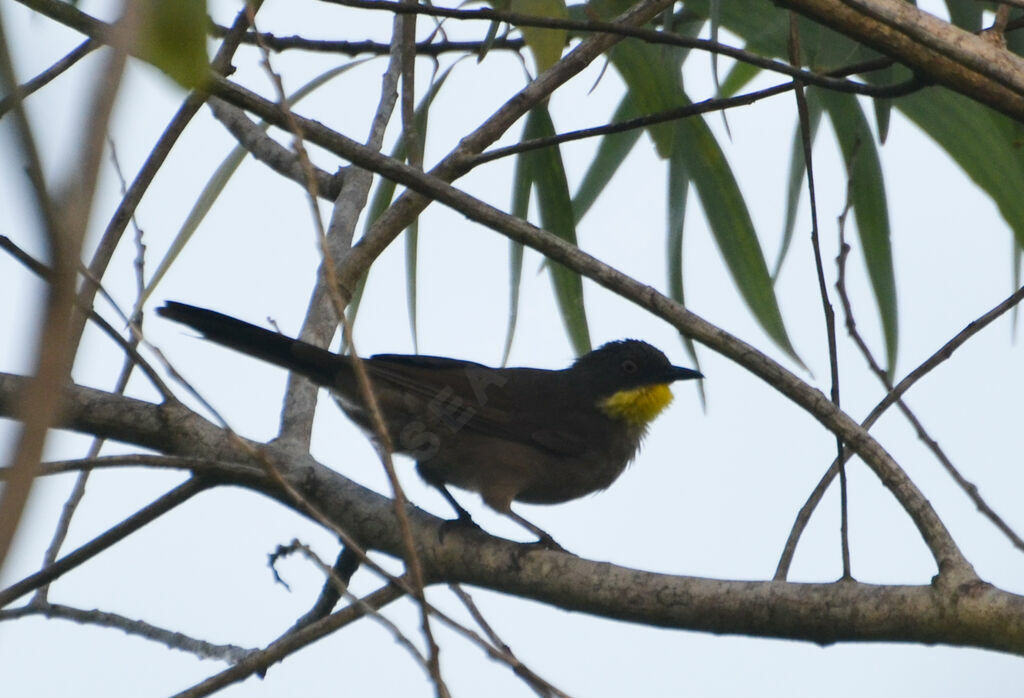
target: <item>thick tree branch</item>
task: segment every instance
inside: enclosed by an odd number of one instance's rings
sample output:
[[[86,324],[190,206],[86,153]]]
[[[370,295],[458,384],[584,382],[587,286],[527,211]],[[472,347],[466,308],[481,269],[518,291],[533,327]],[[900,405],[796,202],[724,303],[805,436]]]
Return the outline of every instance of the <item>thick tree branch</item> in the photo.
[[[942,20],[902,0],[778,0],[777,4],[794,10],[854,40],[875,48],[934,82],[966,95],[1019,121],[1024,121],[1024,59],[993,43]]]
[[[741,582],[656,574],[582,559],[560,552],[533,549],[525,553],[522,545],[471,530],[452,530],[440,543],[438,530],[443,521],[412,506],[408,509],[428,583],[461,582],[522,596],[570,610],[658,626],[806,640],[824,644],[842,641],[901,641],[981,647],[1024,655],[1024,598],[976,580],[915,586],[873,585],[844,581],[831,584],[796,584],[784,582]],[[262,466],[253,463],[250,445],[183,408],[161,406],[74,385],[65,392],[67,410],[59,422],[64,427],[181,455],[252,463],[225,471],[222,480],[260,492],[296,509],[293,498],[264,476]],[[391,501],[354,483],[306,455],[289,454],[271,445],[258,445],[263,456],[274,461],[283,476],[304,498],[338,525],[381,551],[400,556],[403,548]],[[0,373],[0,415],[9,416],[27,379]]]

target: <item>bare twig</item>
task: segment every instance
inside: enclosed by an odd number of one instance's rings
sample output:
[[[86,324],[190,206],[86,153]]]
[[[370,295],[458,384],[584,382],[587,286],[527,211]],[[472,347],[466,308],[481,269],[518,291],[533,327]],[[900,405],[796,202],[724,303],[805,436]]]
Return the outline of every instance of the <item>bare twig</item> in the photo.
[[[450,584],[449,588],[463,604],[486,635],[494,649],[492,655],[496,654],[500,655],[501,660],[508,664],[515,674],[524,680],[531,689],[544,698],[570,698],[567,694],[540,677],[516,657],[509,646],[501,639],[484,617],[470,595],[459,584]]]
[[[337,558],[326,577],[322,590],[317,600],[308,612],[295,621],[291,631],[296,630],[317,621],[329,615],[348,587],[350,579],[361,563],[361,559],[346,546],[342,545]]]
[[[956,350],[977,333],[1024,300],[1024,286],[982,316],[968,324],[965,328],[900,381],[872,410],[860,425],[865,429],[870,429],[887,409],[898,402],[907,391],[922,378],[952,356]],[[796,549],[796,545],[814,510],[824,495],[827,488],[838,473],[840,461],[833,462],[809,496],[796,518],[780,558],[774,578],[778,580],[786,578]],[[1024,541],[992,510],[979,498],[974,501],[977,507],[1009,538],[1018,549],[1024,550]],[[978,488],[967,482],[963,487],[973,500]],[[853,454],[847,450],[843,456],[847,461]]]
[[[67,555],[45,566],[39,571],[0,591],[0,609],[27,593],[40,588],[87,561],[191,498],[211,485],[211,481],[193,477],[136,512],[118,524]]]
[[[210,695],[218,690],[255,674],[265,672],[267,668],[281,659],[364,616],[372,610],[377,610],[403,596],[404,592],[395,586],[388,585],[362,598],[360,603],[354,603],[321,620],[306,626],[275,641],[262,650],[251,652],[231,667],[178,694],[173,698],[197,698]]]
[[[102,45],[100,41],[88,38],[65,56],[37,76],[17,87],[13,93],[0,98],[0,119],[12,108],[16,99],[23,99],[40,89],[74,65],[82,58]]]
[[[303,50],[312,52],[335,53],[352,57],[364,54],[389,55],[390,51],[390,43],[371,41],[319,40],[296,35],[290,36],[278,36],[268,32],[260,32],[258,39],[253,32],[247,32],[243,38],[243,43],[254,44],[260,41],[272,51]],[[430,56],[434,57],[447,53],[477,53],[485,45],[481,41],[438,41],[428,40],[414,43],[413,49],[416,56]],[[501,37],[487,44],[488,50],[502,50],[521,51],[525,46],[525,41],[521,39]],[[213,25],[212,32],[215,36],[223,36],[227,29],[218,25]]]
[[[820,247],[817,202],[813,165],[810,117],[803,83],[798,81],[796,87],[796,96],[809,198],[811,219],[811,233],[810,238],[823,313],[825,323],[831,382],[830,396],[833,403],[840,408],[839,366],[834,311],[829,297]],[[840,466],[840,528],[842,579],[852,579],[849,543],[847,485],[845,468]],[[791,63],[799,67],[801,54],[797,16],[789,12],[789,50]],[[843,462],[844,445],[842,439],[836,436],[837,461]],[[848,171],[852,172],[852,168],[848,166]]]
[[[255,651],[233,645],[218,645],[184,635],[183,633],[158,627],[144,621],[132,619],[114,613],[95,610],[85,610],[67,606],[47,603],[39,605],[31,605],[19,608],[0,611],[0,620],[10,620],[30,616],[40,616],[68,620],[81,624],[92,625],[120,630],[128,634],[144,638],[165,645],[169,648],[189,653],[203,659],[216,659],[236,663],[251,655]]]

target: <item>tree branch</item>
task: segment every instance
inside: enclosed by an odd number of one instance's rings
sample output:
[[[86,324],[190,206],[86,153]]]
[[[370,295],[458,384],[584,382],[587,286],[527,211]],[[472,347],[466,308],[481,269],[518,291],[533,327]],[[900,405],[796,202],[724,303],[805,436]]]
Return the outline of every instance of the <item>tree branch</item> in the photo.
[[[594,615],[664,627],[807,640],[823,644],[844,641],[900,641],[980,647],[1024,655],[1024,598],[972,579],[915,586],[865,584],[848,581],[826,584],[726,581],[651,573],[583,559],[561,552],[534,549],[473,530],[450,531],[441,543],[437,532],[444,521],[410,505],[408,512],[428,583],[455,582],[467,583]],[[66,411],[59,423],[64,427],[182,455],[252,463],[251,446],[182,407],[165,407],[74,385],[65,392]],[[259,445],[264,456],[273,460],[284,478],[311,504],[341,527],[385,553],[400,557],[404,548],[390,500],[364,488],[307,456],[286,452],[271,445]],[[224,480],[259,492],[295,509],[291,495],[273,484],[257,464],[224,472]],[[8,416],[27,379],[0,373],[0,415]]]

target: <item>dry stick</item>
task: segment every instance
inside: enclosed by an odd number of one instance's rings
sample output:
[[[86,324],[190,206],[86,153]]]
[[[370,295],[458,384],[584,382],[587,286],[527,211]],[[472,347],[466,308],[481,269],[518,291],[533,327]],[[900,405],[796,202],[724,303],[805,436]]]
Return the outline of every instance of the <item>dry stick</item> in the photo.
[[[810,237],[826,330],[829,359],[831,387],[830,396],[836,407],[840,408],[840,394],[838,356],[834,311],[829,296],[824,271],[820,245],[815,182],[814,177],[809,112],[803,84],[797,81],[795,90],[801,134],[801,138],[809,197],[811,220],[811,233]],[[848,530],[848,519],[847,484],[845,468],[840,466],[840,518],[842,579],[852,579]],[[796,13],[789,12],[789,42],[790,62],[799,67],[801,51]],[[837,459],[842,462],[844,448],[843,439],[835,435]]]
[[[969,339],[1024,300],[1024,287],[1021,287],[998,305],[968,325],[897,384],[875,407],[861,424],[864,429],[870,429],[887,409],[894,404],[919,380],[952,356],[955,351]],[[822,498],[827,488],[838,472],[840,462],[834,461],[812,492],[798,514],[786,543],[774,576],[775,580],[785,580],[795,552],[796,545],[814,510]],[[981,512],[1020,549],[1024,551],[1024,541],[980,498],[974,485],[964,480],[961,485]],[[848,450],[843,456],[847,461],[853,454]]]
[[[334,564],[329,571],[319,597],[309,611],[298,619],[289,632],[292,632],[327,616],[333,609],[343,594],[347,589],[352,576],[358,568],[361,562],[360,557],[343,544]]]
[[[139,366],[164,400],[173,400],[173,394],[157,372],[147,360],[138,353],[136,347],[130,342],[124,339],[118,331],[101,316],[93,310],[88,310],[79,306],[80,310],[92,321],[133,360],[135,364]],[[0,248],[10,254],[32,272],[47,281],[52,282],[53,276],[52,270],[32,257],[6,236],[0,234]]]
[[[472,158],[473,166],[519,153],[583,139],[618,133],[713,111],[749,105],[766,98],[794,89],[796,80],[748,93],[725,98],[711,98],[695,103],[603,126],[576,130],[541,138],[528,139],[511,146],[492,149]],[[819,77],[834,78],[885,69],[893,64],[892,59],[882,58],[845,66],[820,74],[798,70],[802,83],[815,83]],[[919,77],[915,76],[905,82],[887,86],[862,85],[864,94],[878,98],[892,98],[904,96],[927,86]],[[842,91],[861,93],[861,91],[851,89]]]
[[[349,328],[344,319],[344,300],[337,285],[332,253],[328,246],[327,234],[319,217],[318,202],[311,163],[303,142],[303,133],[288,104],[282,80],[270,65],[270,52],[262,46],[263,63],[277,94],[280,106],[287,116],[294,147],[307,175],[308,199],[324,257],[327,285],[330,290],[335,312],[342,323],[347,345],[352,349],[353,365],[361,394],[370,411],[374,430],[379,439],[375,445],[394,492],[394,505],[405,552],[405,561],[413,587],[413,596],[418,601],[421,613],[421,628],[430,650],[428,666],[439,696],[443,698],[450,694],[440,673],[439,650],[430,627],[429,616],[424,590],[424,575],[407,513],[406,500],[391,458],[392,449],[386,425],[367,373],[355,349]],[[394,80],[386,80],[381,100],[382,104],[375,116],[375,127],[372,131],[372,137],[378,139],[373,145],[379,146],[383,138],[384,124],[394,102],[387,97],[393,90]],[[397,75],[400,67],[399,55],[401,18],[396,16],[394,34],[395,50],[387,72]],[[350,176],[345,184],[351,185],[355,178]]]
[[[407,5],[396,2],[365,2],[353,0],[325,0],[336,4],[401,13],[431,15],[463,20],[501,21],[519,27],[524,26],[570,30],[585,34],[609,34],[624,38],[635,38],[647,43],[701,50],[720,55],[769,71],[783,74],[795,79],[801,79],[808,84],[856,94],[873,95],[875,90],[886,89],[803,70],[796,66],[716,41],[691,37],[645,27],[625,25],[615,21],[585,20],[564,19],[486,9],[472,10],[462,10],[424,5]]]
[[[0,607],[5,606],[32,590],[41,588],[90,559],[199,493],[210,487],[213,483],[200,477],[193,477],[137,511],[126,519],[60,559],[45,566],[39,571],[19,581],[0,591]],[[35,599],[33,605],[38,603],[40,599]]]
[[[304,627],[270,644],[264,649],[250,653],[235,665],[174,696],[174,698],[197,698],[210,695],[220,689],[267,669],[271,665],[300,649],[353,622],[403,596],[404,592],[397,587],[388,585],[360,599],[360,603],[354,603],[321,620]]]
[[[536,105],[549,98],[554,91],[584,69],[621,39],[621,35],[606,33],[590,36],[519,91],[472,132],[462,139],[456,148],[431,170],[430,174],[445,182],[452,181],[472,168],[471,158],[496,141],[517,121]],[[419,191],[405,191],[374,223],[366,234],[339,267],[340,283],[346,290],[351,291],[375,259],[411,222],[433,200]],[[642,0],[616,18],[610,27],[628,27],[646,22],[671,5],[670,0]],[[389,176],[376,168],[370,167],[376,171]]]
[[[352,250],[353,269],[375,256],[400,222],[432,201],[441,202],[473,220],[534,249],[646,309],[689,336],[738,363],[780,391],[839,436],[864,459],[909,514],[943,573],[950,573],[942,579],[974,579],[975,573],[927,499],[881,445],[846,414],[836,408],[825,396],[763,353],[684,308],[653,288],[627,276],[550,233],[510,215],[455,188],[433,172],[452,176],[443,163],[429,173],[419,172],[401,162],[372,151],[314,121],[293,115],[301,124],[308,139],[368,169],[372,169],[416,192],[404,194],[385,215],[392,214],[388,222],[377,229],[381,236],[360,243]],[[211,88],[220,96],[250,110],[275,124],[285,120],[277,106],[245,89],[223,80],[216,80]],[[462,141],[463,147],[476,146],[473,135]],[[476,137],[492,134],[488,128]],[[552,73],[550,68],[538,80]]]
[[[900,398],[896,398],[896,405],[914,428],[917,436],[933,454],[961,489],[965,492],[975,505],[1019,550],[1024,551],[1024,540],[1000,517],[989,506],[981,496],[976,485],[965,479],[936,441],[927,432],[906,403]],[[846,327],[852,339],[864,357],[872,371],[891,394],[894,388],[885,370],[881,368],[857,329],[851,302],[848,296],[845,281],[845,269],[850,247],[842,240],[837,262],[839,272],[836,285],[846,316]]]
[[[91,469],[153,466],[161,468],[187,470],[200,475],[208,473],[212,476],[231,470],[237,473],[239,468],[253,470],[253,466],[247,466],[239,464],[230,464],[220,461],[197,457],[170,456],[146,453],[123,455],[99,456],[92,458],[84,458],[41,462],[38,476],[45,477]],[[0,482],[6,480],[9,474],[9,469],[0,467]],[[251,476],[252,472],[246,473]]]
[[[297,551],[316,566],[336,589],[353,603],[357,604],[361,603],[360,599],[346,590],[347,583],[339,578],[335,578],[333,568],[327,565],[320,558],[310,547],[297,539],[293,539],[291,543],[275,554],[275,558],[281,554],[290,554]],[[383,626],[392,634],[396,643],[402,646],[426,672],[429,678],[434,679],[434,674],[430,667],[429,662],[393,622],[381,613],[369,609],[369,617]]]
[[[233,662],[241,661],[255,650],[229,645],[217,645],[156,626],[143,621],[128,618],[115,613],[96,610],[87,610],[61,605],[47,603],[39,606],[32,605],[14,609],[0,611],[0,620],[11,620],[28,616],[40,615],[47,618],[55,618],[68,620],[81,624],[97,625],[101,627],[118,629],[128,634],[142,637],[163,644],[172,649],[190,653],[202,659],[215,659]]]
[[[607,125],[576,130],[545,137],[524,140],[516,144],[489,150],[471,159],[473,166],[521,153],[583,139],[619,133],[714,111],[719,111],[752,104],[756,102],[794,89],[797,82],[788,82],[748,93],[725,98],[713,98],[655,113]],[[904,96],[927,86],[915,78],[895,85],[873,89],[872,94],[875,98]]]
[[[271,50],[278,53],[288,50],[296,49],[312,52],[335,53],[352,57],[365,54],[387,55],[390,51],[390,43],[371,41],[319,40],[296,36],[279,37],[271,33],[260,33],[258,40],[253,32],[247,32],[242,43],[253,44],[260,40]],[[447,53],[477,53],[486,46],[482,41],[436,41],[428,40],[415,43],[413,47],[416,55],[435,57]],[[506,38],[497,38],[486,45],[487,50],[502,50],[521,51],[525,46],[524,39]],[[227,29],[214,23],[211,28],[211,35],[222,36]]]
[[[486,634],[490,642],[498,652],[508,656],[507,662],[515,674],[524,680],[530,688],[543,697],[570,698],[567,694],[540,677],[519,660],[512,652],[511,648],[500,638],[487,621],[469,594],[458,584],[453,583],[448,586],[466,608],[474,620]]]
[[[280,144],[263,129],[247,117],[243,111],[215,97],[208,100],[208,105],[213,115],[248,153],[253,159],[264,164],[277,173],[305,187],[305,174],[294,153]],[[314,166],[318,195],[324,199],[332,201],[339,196],[344,179],[344,171],[332,174]]]
[[[73,156],[58,197],[52,199],[48,193],[31,126],[20,99],[15,97],[13,109],[18,137],[34,189],[36,207],[43,221],[54,273],[47,295],[37,346],[34,377],[19,414],[21,428],[15,448],[14,474],[0,496],[0,571],[22,516],[46,436],[60,408],[61,389],[67,381],[80,336],[72,327],[77,268],[96,189],[105,134],[127,58],[123,50],[115,50],[107,58],[105,69],[98,76],[82,117],[82,132],[79,136],[80,149]],[[0,20],[0,86],[8,86],[13,93],[16,87],[12,62]],[[129,5],[121,28],[131,30],[138,15]]]
[[[90,473],[89,469],[83,469],[77,476],[71,492],[64,503],[49,546],[44,553],[42,568],[46,568],[56,560],[68,534],[73,517],[84,496]],[[135,261],[136,277],[136,298],[141,299],[144,289],[144,249],[142,243],[142,234],[134,215],[130,218],[136,233],[137,256]],[[128,354],[125,359],[112,392],[123,395],[136,364]],[[119,180],[122,197],[126,195],[127,186],[123,176],[113,140],[108,135],[108,141],[113,168]],[[106,441],[102,438],[94,438],[87,452],[87,458],[96,458]],[[49,589],[49,583],[37,589],[33,602],[37,604],[45,602]],[[134,332],[128,343],[137,353],[140,336]],[[141,313],[136,324],[128,323],[141,331]]]
[[[35,77],[18,86],[12,94],[0,98],[0,119],[13,107],[16,98],[22,100],[43,87],[74,65],[82,58],[102,45],[100,41],[89,38],[47,69]]]
[[[99,280],[103,278],[111,259],[121,240],[123,233],[142,198],[179,137],[207,97],[206,92],[192,91],[169,122],[115,211],[98,243],[88,268],[92,278]],[[232,71],[231,60],[248,25],[248,12],[258,10],[263,0],[250,0],[236,16],[231,28],[211,62],[211,74],[223,75]],[[41,2],[47,9],[60,12],[60,21],[66,24],[71,18],[86,26],[81,31],[93,31],[91,27],[97,24],[106,28],[98,32],[106,40],[110,41],[110,34],[114,27],[100,23],[66,3],[58,3],[59,9],[51,6],[50,2]],[[97,283],[88,279],[82,285],[78,295],[80,306],[92,308],[99,287]],[[72,331],[72,337],[80,337],[84,327],[84,318],[76,315]]]
[[[165,158],[171,147],[201,103],[202,99],[193,93],[172,120],[121,202],[101,239],[89,268],[90,273],[77,296],[76,303],[86,312],[71,316],[69,336],[58,344],[76,347],[83,331],[86,318],[95,316],[92,311],[93,301],[100,284],[89,281],[101,278],[125,228],[146,189]],[[235,25],[223,43],[213,64],[213,68],[225,71],[230,67],[230,57],[237,46],[237,39],[246,27],[236,19]],[[110,334],[129,351],[147,373],[166,399],[170,394],[156,375],[149,370],[148,366],[120,336],[111,329]],[[59,9],[64,16],[88,17],[69,5]],[[114,36],[113,29],[108,27],[105,38]],[[122,57],[122,52],[117,50],[116,55]],[[105,133],[105,126],[98,135]],[[75,264],[79,263],[75,253]],[[48,344],[59,343],[51,340]],[[101,326],[107,325],[101,321]]]

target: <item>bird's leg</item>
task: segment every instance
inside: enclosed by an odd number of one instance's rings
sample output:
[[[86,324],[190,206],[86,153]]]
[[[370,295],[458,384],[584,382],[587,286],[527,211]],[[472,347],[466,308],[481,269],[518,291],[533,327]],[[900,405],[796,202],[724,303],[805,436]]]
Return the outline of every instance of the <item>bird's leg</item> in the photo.
[[[539,540],[533,545],[538,545],[547,549],[563,552],[568,552],[553,539],[551,535],[515,512],[510,507],[504,513],[510,518],[534,534],[538,536]]]
[[[427,480],[429,484],[439,491],[456,512],[457,518],[453,520],[448,520],[443,523],[438,531],[439,541],[443,543],[444,538],[448,531],[455,527],[468,528],[479,528],[468,511],[462,507],[454,497],[448,490],[443,483],[435,482]]]
[[[463,508],[443,484],[428,483],[437,489],[453,508],[457,515],[457,520],[467,523],[473,523],[471,515],[467,510]]]

